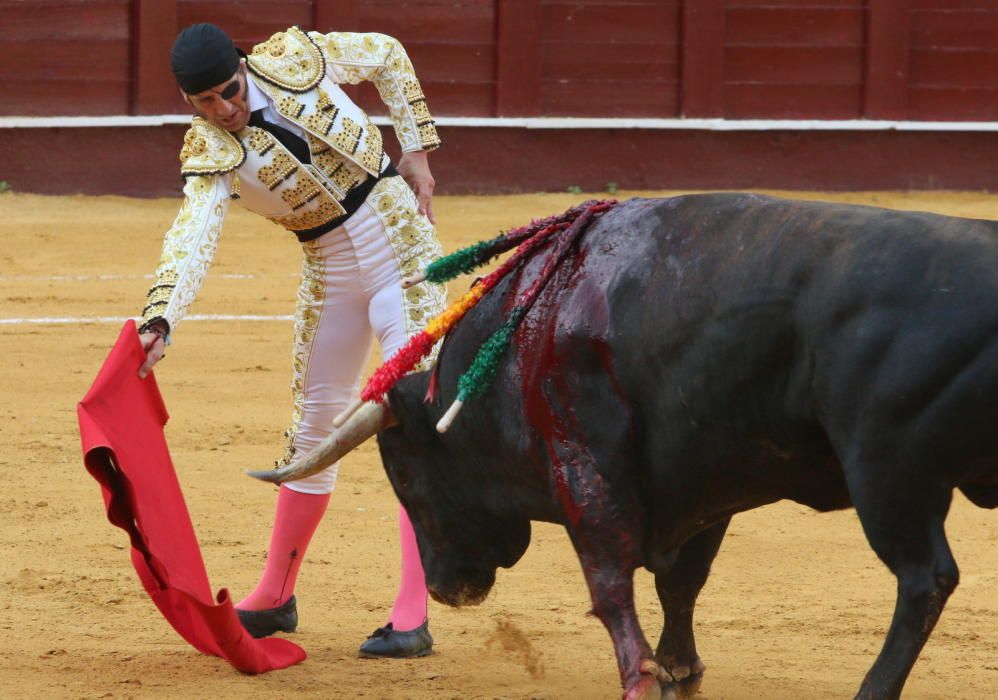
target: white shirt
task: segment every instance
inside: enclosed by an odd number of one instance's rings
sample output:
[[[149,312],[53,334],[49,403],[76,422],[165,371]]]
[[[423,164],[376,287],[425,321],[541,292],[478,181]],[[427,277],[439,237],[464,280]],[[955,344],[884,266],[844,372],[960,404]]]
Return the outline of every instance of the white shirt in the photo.
[[[251,112],[263,109],[263,118],[268,122],[285,128],[303,140],[307,142],[306,133],[300,126],[283,117],[277,111],[271,98],[258,87],[247,72],[247,105]]]

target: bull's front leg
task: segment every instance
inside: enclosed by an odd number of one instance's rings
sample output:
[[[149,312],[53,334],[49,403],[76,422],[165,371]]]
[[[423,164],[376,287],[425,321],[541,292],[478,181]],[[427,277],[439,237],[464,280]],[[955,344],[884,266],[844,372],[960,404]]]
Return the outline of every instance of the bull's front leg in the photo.
[[[558,362],[538,368],[535,383],[527,380],[524,394],[528,417],[542,438],[548,462],[551,493],[564,515],[564,522],[580,560],[589,590],[595,615],[602,621],[612,638],[625,700],[658,700],[663,696],[661,683],[672,679],[661,669],[639,625],[633,600],[633,572],[643,564],[643,537],[647,524],[646,506],[640,497],[634,466],[639,458],[632,423],[633,409],[627,402],[616,380],[606,343],[597,337],[586,343],[564,338],[565,348],[577,372],[557,372]],[[587,326],[597,330],[599,297],[586,297]],[[537,352],[531,357],[546,356]]]
[[[625,700],[659,700],[662,696],[662,681],[667,679],[665,672],[654,660],[654,655],[638,623],[633,597],[633,567],[622,561],[607,560],[606,552],[593,552],[589,545],[576,545],[590,592],[594,613],[606,627],[612,639],[624,693]]]
[[[656,589],[664,612],[664,625],[656,653],[656,660],[676,682],[681,695],[691,696],[697,693],[705,667],[697,652],[693,627],[693,615],[697,598],[708,577],[712,563],[718,552],[730,521],[727,519],[694,536],[679,549],[674,559],[661,567],[649,564],[655,574]]]
[[[662,697],[661,682],[672,680],[658,664],[637,619],[633,595],[633,572],[641,563],[640,534],[643,530],[640,506],[622,489],[611,487],[604,482],[590,452],[578,442],[558,441],[553,468],[554,485],[566,514],[566,527],[579,557],[590,593],[594,613],[603,623],[611,636],[626,700],[657,700]]]

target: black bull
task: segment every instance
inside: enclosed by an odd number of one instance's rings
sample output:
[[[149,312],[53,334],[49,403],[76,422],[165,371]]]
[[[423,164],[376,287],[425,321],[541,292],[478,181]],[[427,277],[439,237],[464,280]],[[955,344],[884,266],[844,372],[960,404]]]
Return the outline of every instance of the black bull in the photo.
[[[595,613],[610,631],[626,696],[646,698],[688,689],[702,671],[692,630],[692,609],[733,514],[787,498],[822,511],[854,507],[873,550],[898,578],[897,608],[882,650],[862,684],[858,698],[896,698],[959,577],[943,528],[954,487],[980,507],[998,507],[998,223],[846,205],[787,201],[752,195],[719,194],[624,202],[595,221],[527,316],[488,394],[469,403],[446,434],[433,427],[455,394],[458,377],[541,267],[543,253],[486,297],[452,332],[440,357],[437,401],[424,403],[429,376],[409,375],[389,395],[397,425],[378,434],[387,476],[415,526],[429,589],[437,600],[454,605],[480,602],[493,584],[496,567],[512,567],[529,545],[531,519],[564,524],[583,566]],[[652,570],[666,621],[654,654],[638,625],[631,590],[636,567]]]

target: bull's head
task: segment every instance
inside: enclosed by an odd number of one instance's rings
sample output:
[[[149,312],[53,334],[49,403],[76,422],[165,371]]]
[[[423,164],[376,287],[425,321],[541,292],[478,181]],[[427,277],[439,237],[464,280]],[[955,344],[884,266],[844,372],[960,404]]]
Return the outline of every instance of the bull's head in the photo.
[[[334,463],[374,434],[378,434],[383,463],[397,496],[410,515],[417,537],[428,589],[437,601],[456,606],[481,603],[493,586],[496,567],[511,567],[521,557],[530,541],[530,516],[515,512],[515,498],[510,498],[510,483],[498,489],[497,476],[477,458],[483,446],[475,446],[460,424],[443,436],[434,428],[439,412],[423,402],[429,376],[425,373],[404,377],[389,394],[389,405],[367,403],[306,456],[281,469],[249,473],[253,477],[276,484],[307,477]]]

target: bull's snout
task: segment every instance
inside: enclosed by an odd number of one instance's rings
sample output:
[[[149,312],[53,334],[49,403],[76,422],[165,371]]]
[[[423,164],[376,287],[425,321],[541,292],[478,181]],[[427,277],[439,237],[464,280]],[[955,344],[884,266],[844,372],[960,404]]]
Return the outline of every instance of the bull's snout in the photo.
[[[452,607],[461,607],[480,604],[486,599],[495,581],[495,570],[466,569],[462,571],[435,578],[427,576],[427,588],[434,600]]]

